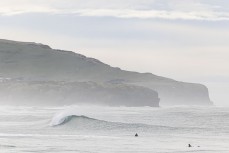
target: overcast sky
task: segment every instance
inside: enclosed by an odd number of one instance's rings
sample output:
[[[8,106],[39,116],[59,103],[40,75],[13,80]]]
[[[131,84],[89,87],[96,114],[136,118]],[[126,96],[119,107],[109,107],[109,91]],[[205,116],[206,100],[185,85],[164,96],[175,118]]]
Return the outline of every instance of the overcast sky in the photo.
[[[120,67],[123,69],[144,72],[148,72],[182,81],[202,83],[209,87],[211,99],[218,105],[229,105],[229,9],[229,1],[225,0],[0,0],[0,38],[22,41],[33,41],[48,44],[54,48],[70,50],[92,57],[96,58],[115,67]]]

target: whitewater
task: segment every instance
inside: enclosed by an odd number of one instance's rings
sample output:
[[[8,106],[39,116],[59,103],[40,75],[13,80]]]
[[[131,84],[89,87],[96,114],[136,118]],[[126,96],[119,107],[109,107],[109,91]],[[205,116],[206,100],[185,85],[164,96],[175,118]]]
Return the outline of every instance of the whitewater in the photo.
[[[54,107],[44,107],[0,106],[0,153],[23,153],[27,152],[46,153],[126,153],[229,153],[229,108],[223,107],[167,107],[154,108],[150,107],[113,107],[91,106],[76,106]],[[139,137],[134,137],[135,133],[138,133]],[[193,147],[188,147],[189,143]]]

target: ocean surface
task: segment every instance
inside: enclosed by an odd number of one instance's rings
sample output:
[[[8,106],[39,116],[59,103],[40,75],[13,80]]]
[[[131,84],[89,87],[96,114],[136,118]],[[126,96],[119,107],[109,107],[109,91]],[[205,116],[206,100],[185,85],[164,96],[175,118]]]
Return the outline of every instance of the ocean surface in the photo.
[[[229,153],[229,108],[219,107],[163,107],[159,108],[143,107],[110,107],[88,106],[45,107],[20,107],[0,106],[0,153],[91,153]],[[134,137],[135,133],[138,133],[139,137]],[[189,143],[193,147],[188,147]]]

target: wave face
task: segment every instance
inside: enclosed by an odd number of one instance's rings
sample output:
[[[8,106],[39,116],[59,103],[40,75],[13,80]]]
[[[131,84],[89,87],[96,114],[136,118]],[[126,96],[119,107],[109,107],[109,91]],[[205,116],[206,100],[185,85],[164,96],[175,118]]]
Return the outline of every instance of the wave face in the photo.
[[[62,119],[55,121],[53,121],[49,124],[52,126],[58,126],[66,124],[73,120],[82,120],[82,122],[85,122],[90,121],[88,122],[92,121],[96,121],[94,120],[98,121],[100,121],[92,118],[90,118],[86,116],[81,115],[83,116],[70,115],[72,116],[67,116],[63,118],[60,118]]]
[[[153,132],[154,133],[165,133],[169,134],[174,133],[183,133],[191,131],[201,132],[199,131],[204,130],[200,128],[178,127],[154,125],[139,123],[131,123],[113,122],[95,119],[96,118],[92,118],[85,116],[81,115],[83,116],[70,115],[72,116],[67,116],[63,118],[56,122],[57,124],[53,124],[53,122],[52,121],[50,125],[53,127],[59,128],[65,131],[62,132],[65,133],[69,133],[67,132],[73,133],[76,131],[96,133],[100,133],[104,134],[112,132],[114,134],[120,133],[133,134],[139,132],[142,134],[150,133],[151,136]]]
[[[52,121],[50,125],[55,127],[60,126],[65,128],[68,127],[68,130],[70,126],[72,130],[77,129],[77,130],[81,128],[81,129],[94,130],[114,130],[127,129],[146,128],[153,127],[153,126],[145,124],[131,123],[112,122],[101,120],[96,119],[85,116],[81,115],[83,116],[70,115],[72,116],[67,116],[63,118],[60,118],[60,120],[54,122]],[[54,124],[57,123],[59,124]]]
[[[168,107],[162,108],[140,107],[109,107],[87,106],[70,106],[68,107],[0,107],[0,146],[1,152],[8,153],[15,152],[19,153],[30,152],[44,152],[48,153],[59,152],[92,152],[96,153],[119,152],[134,152],[181,153],[187,152],[204,153],[229,153],[229,109],[217,107]],[[190,148],[186,146],[191,143],[194,147]],[[136,132],[140,136],[137,138],[134,137]]]
[[[123,115],[121,118],[114,115],[109,107],[103,109],[98,112],[102,112],[106,109],[106,116],[101,115],[101,113],[94,114],[80,111],[78,111],[82,108],[76,107],[75,108],[65,109],[64,111],[60,112],[55,115],[49,125],[63,130],[67,130],[72,132],[77,131],[92,131],[97,132],[108,133],[111,131],[119,133],[120,132],[132,133],[140,131],[142,133],[147,133],[151,135],[160,133],[169,134],[175,134],[196,133],[200,133],[206,130],[210,133],[215,134],[215,127],[219,125],[213,125],[207,124],[208,120],[212,120],[211,116],[218,116],[219,114],[207,114],[209,115],[204,114],[201,119],[199,118],[201,114],[199,114],[203,108],[199,109],[193,108],[193,110],[185,112],[179,109],[183,107],[172,108],[162,111],[158,115],[157,109],[148,108],[144,108],[145,112],[137,111],[133,111],[137,108],[131,108],[132,112],[130,116],[124,112],[119,116]],[[221,118],[229,117],[229,114],[220,114]],[[150,115],[142,118],[141,113],[145,114],[146,112]],[[228,132],[226,128],[223,129],[225,130],[221,129],[221,132],[226,133]],[[221,122],[221,127],[227,127],[226,125],[224,126]],[[169,112],[174,109],[174,112]],[[86,111],[90,111],[90,109]]]

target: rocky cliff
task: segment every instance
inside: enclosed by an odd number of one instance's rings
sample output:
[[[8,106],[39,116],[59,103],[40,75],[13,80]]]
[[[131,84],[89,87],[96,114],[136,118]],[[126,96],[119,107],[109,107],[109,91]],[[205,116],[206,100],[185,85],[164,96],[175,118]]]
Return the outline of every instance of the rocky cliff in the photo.
[[[27,87],[26,92],[32,91],[30,88],[34,89],[34,93],[36,93],[38,89],[32,82],[36,84],[40,81],[42,84],[46,83],[45,87],[53,87],[49,90],[47,89],[43,90],[51,93],[54,89],[59,91],[53,91],[53,95],[57,94],[61,91],[66,98],[70,97],[63,92],[70,91],[73,93],[71,97],[76,100],[68,103],[88,102],[95,103],[100,103],[112,105],[141,106],[158,106],[159,100],[161,105],[210,105],[212,104],[209,98],[208,89],[204,86],[205,85],[181,82],[149,73],[142,73],[126,71],[105,64],[96,59],[86,57],[82,55],[72,52],[53,49],[46,45],[26,42],[19,42],[4,40],[0,40],[0,77],[5,79],[10,77],[10,80],[21,80],[21,85],[26,84]],[[68,102],[60,100],[56,104],[63,104]],[[3,94],[5,89],[0,89]],[[88,84],[89,82],[93,83],[93,86]],[[54,82],[58,86],[52,86]],[[85,97],[85,98],[80,99],[79,97]],[[61,84],[61,82],[65,82],[65,84]],[[71,85],[76,85],[70,88]],[[69,86],[65,88],[66,84]],[[87,97],[89,94],[91,98]],[[15,86],[12,83],[11,86]],[[94,90],[88,90],[92,88]],[[81,92],[77,92],[81,89]],[[9,94],[9,91],[5,92]]]

